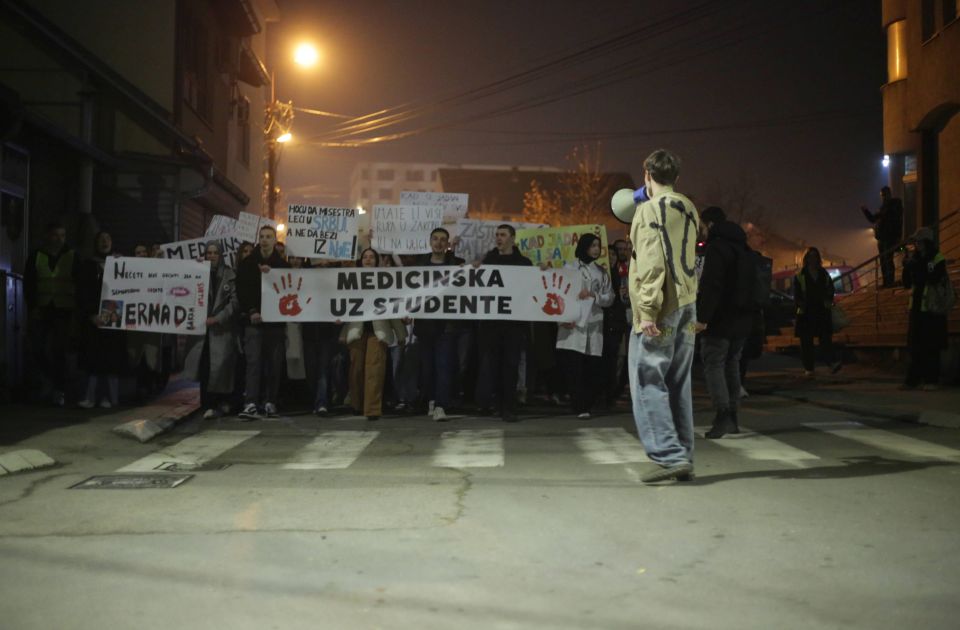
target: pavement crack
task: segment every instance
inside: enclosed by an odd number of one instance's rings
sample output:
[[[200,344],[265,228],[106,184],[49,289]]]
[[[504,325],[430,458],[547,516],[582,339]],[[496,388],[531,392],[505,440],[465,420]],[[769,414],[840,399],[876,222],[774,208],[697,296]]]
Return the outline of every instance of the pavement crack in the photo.
[[[36,479],[29,483],[21,492],[19,496],[4,501],[0,501],[0,508],[23,500],[30,497],[39,487],[55,479],[63,477],[72,476],[72,473],[56,473]]]
[[[460,484],[455,493],[455,513],[451,516],[441,518],[448,525],[456,525],[465,513],[466,509],[466,499],[467,495],[473,487],[473,474],[463,469],[453,468],[448,469],[454,471],[460,476]]]

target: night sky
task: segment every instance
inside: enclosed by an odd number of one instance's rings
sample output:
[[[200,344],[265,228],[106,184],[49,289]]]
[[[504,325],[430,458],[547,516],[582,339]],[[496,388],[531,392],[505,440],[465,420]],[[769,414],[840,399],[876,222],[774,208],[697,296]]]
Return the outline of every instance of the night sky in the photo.
[[[877,207],[879,186],[883,186],[881,88],[884,79],[885,51],[878,0],[853,0],[680,2],[599,0],[587,2],[535,1],[352,0],[348,1],[280,0],[283,21],[271,34],[271,60],[284,58],[299,39],[310,39],[322,49],[323,63],[309,71],[277,62],[279,97],[298,106],[360,116],[383,110],[402,115],[400,123],[359,135],[344,136],[341,120],[298,114],[293,129],[296,141],[285,148],[278,179],[290,198],[330,204],[347,204],[350,169],[359,160],[386,160],[478,164],[566,166],[565,156],[579,143],[599,141],[604,170],[629,172],[640,181],[643,158],[656,147],[670,148],[684,160],[679,188],[701,205],[747,192],[752,208],[763,207],[762,221],[785,236],[818,245],[856,262],[875,253],[875,244],[858,209],[861,204]],[[349,149],[322,144],[409,132],[408,138]]]

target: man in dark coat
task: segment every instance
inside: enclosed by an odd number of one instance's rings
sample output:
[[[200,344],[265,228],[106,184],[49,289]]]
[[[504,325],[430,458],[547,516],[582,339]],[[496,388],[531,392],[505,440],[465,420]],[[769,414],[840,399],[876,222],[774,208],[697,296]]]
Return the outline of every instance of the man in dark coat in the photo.
[[[248,420],[258,419],[264,415],[273,417],[277,415],[277,403],[284,362],[286,337],[284,323],[264,323],[261,316],[261,275],[273,268],[286,268],[290,266],[276,248],[277,242],[276,231],[270,226],[262,226],[259,231],[258,240],[259,246],[238,265],[236,285],[241,315],[244,319],[244,351],[246,358],[246,384],[245,403],[239,417]]]
[[[872,213],[863,205],[861,209],[868,221],[874,224],[875,235],[878,245],[883,283],[883,287],[892,287],[895,281],[894,249],[902,239],[903,229],[903,205],[900,199],[892,196],[891,189],[885,185],[881,190],[881,207],[876,213]]]
[[[526,345],[529,323],[505,320],[480,321],[479,332],[479,345],[481,352],[480,377],[475,400],[483,412],[497,407],[504,422],[517,422],[516,407],[516,394],[521,351]],[[508,223],[497,227],[495,233],[496,247],[488,252],[482,260],[482,264],[499,265],[532,266],[532,262],[520,253],[515,246],[515,229]]]
[[[726,434],[739,432],[737,413],[740,388],[740,358],[752,325],[753,311],[747,300],[740,297],[743,292],[750,292],[755,279],[749,275],[748,249],[746,235],[739,225],[726,220],[725,214],[721,208],[713,206],[705,209],[701,215],[702,224],[708,230],[703,271],[701,276],[697,301],[697,328],[700,332],[700,348],[707,388],[716,412],[712,427],[706,434],[706,438],[719,438]]]
[[[939,387],[941,352],[947,348],[948,336],[948,314],[953,305],[944,295],[944,288],[950,281],[945,258],[938,250],[933,232],[930,228],[922,227],[911,238],[910,248],[904,262],[903,275],[904,286],[912,291],[909,315],[908,344],[910,352],[910,362],[906,379],[903,388],[911,389],[922,385],[924,390],[934,390]]]

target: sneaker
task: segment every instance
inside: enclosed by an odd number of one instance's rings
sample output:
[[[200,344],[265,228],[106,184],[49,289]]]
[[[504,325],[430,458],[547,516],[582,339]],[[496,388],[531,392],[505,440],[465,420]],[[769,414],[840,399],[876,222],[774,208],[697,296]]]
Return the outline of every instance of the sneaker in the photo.
[[[720,409],[717,413],[713,421],[711,429],[706,432],[705,437],[708,439],[718,439],[729,433],[734,433],[736,428],[733,419],[731,409]]]
[[[394,407],[394,411],[397,413],[404,413],[406,412],[408,408],[406,403],[402,401],[398,402],[396,406]]]
[[[588,412],[585,412],[578,414],[577,418],[582,420],[586,420],[591,419],[592,415]]]
[[[559,406],[563,404],[561,398],[556,394],[552,394],[549,399],[552,404]]]
[[[77,403],[78,407],[85,409],[91,409],[95,406],[94,402],[90,400],[84,399]]]
[[[321,417],[326,417],[328,414],[328,410],[326,406],[320,405],[314,411],[314,415]]]
[[[444,422],[449,421],[449,417],[446,414],[444,408],[439,406],[435,406],[432,413],[433,420],[437,422]]]
[[[239,418],[247,420],[254,420],[259,419],[262,417],[259,412],[255,403],[247,403],[242,410],[238,415]]]
[[[264,412],[267,417],[277,417],[278,413],[276,405],[270,402],[266,402],[264,408]]]
[[[739,398],[745,398],[749,397],[749,393],[742,384],[740,387],[739,396]]]
[[[205,419],[213,419],[219,417],[220,413],[218,409],[210,408],[203,413],[202,418]]]
[[[65,393],[61,391],[54,392],[52,400],[54,405],[58,407],[65,407]]]
[[[100,402],[99,406],[104,409],[110,409],[113,407],[112,403],[108,400],[103,398]]]
[[[693,471],[693,465],[687,462],[677,464],[661,466],[644,475],[641,479],[643,483],[654,483],[669,480],[677,480],[681,477],[690,475]]]

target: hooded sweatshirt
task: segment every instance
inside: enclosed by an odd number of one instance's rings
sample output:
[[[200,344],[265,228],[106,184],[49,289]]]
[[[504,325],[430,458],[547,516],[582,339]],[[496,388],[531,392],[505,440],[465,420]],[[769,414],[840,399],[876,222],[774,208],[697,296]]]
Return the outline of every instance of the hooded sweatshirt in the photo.
[[[708,325],[703,335],[733,339],[746,337],[750,334],[754,311],[737,307],[738,288],[742,282],[750,282],[750,278],[740,278],[739,258],[748,252],[746,234],[739,225],[729,221],[720,221],[712,225],[707,240],[703,271],[699,283],[699,293],[697,301],[697,320]]]

